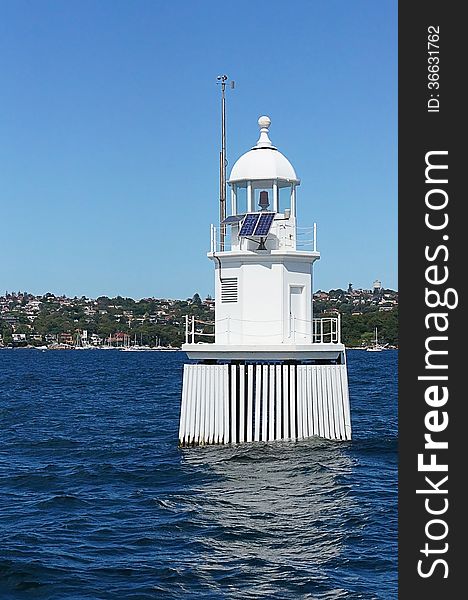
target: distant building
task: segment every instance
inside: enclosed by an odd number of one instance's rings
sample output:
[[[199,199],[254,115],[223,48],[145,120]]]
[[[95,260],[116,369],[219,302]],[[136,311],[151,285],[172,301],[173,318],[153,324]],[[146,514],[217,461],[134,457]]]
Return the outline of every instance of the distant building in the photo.
[[[97,346],[101,344],[102,342],[102,340],[100,336],[94,333],[90,335],[90,341],[92,345]]]
[[[18,317],[14,315],[8,314],[2,314],[2,319],[9,325],[15,325],[18,321]]]
[[[12,340],[14,344],[22,344],[27,342],[26,335],[25,333],[13,333],[12,336]]]
[[[212,310],[214,310],[215,306],[215,301],[213,298],[209,297],[207,297],[203,302],[204,306],[205,305]]]
[[[315,293],[313,297],[317,300],[325,301],[329,300],[329,294],[325,292],[321,291],[320,291],[316,293]]]
[[[62,333],[59,335],[59,339],[60,343],[69,345],[73,345],[73,335],[70,333]]]
[[[116,332],[116,333],[112,335],[110,339],[111,343],[124,343],[126,340],[128,336],[128,335],[122,332]]]

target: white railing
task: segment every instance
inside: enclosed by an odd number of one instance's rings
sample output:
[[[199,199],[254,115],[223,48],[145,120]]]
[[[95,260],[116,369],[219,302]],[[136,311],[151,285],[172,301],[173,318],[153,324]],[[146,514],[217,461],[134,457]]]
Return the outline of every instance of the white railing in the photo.
[[[217,252],[218,251],[217,242],[217,229],[215,225],[211,224],[210,227],[210,243],[211,253]]]
[[[192,316],[186,315],[185,318],[185,342],[194,344],[197,343],[199,337],[213,337],[214,339],[215,334],[214,332],[210,333],[205,333],[204,326],[200,332],[200,327],[197,327],[197,325],[210,326],[214,327],[214,322],[207,322],[196,319],[192,314]]]
[[[334,317],[314,318],[311,322],[290,315],[289,330],[285,335],[281,330],[276,333],[271,333],[276,329],[282,329],[282,321],[248,321],[227,317],[216,322],[217,326],[222,328],[221,333],[226,336],[228,344],[231,339],[250,337],[255,338],[277,338],[279,343],[290,342],[303,342],[317,344],[341,343],[341,315]],[[197,319],[193,316],[186,315],[185,342],[190,344],[211,342],[208,338],[214,338],[216,333],[204,331],[206,327],[215,327],[215,322],[207,322]],[[269,333],[254,332],[251,328],[252,324],[269,327]],[[250,333],[246,331],[244,325],[248,325]]]
[[[337,317],[316,318],[312,320],[312,343],[341,343],[341,316],[339,313]]]
[[[316,223],[311,227],[296,227],[296,244],[297,248],[311,248],[315,253],[317,249],[317,227]]]
[[[280,232],[278,234],[279,237],[277,241],[279,248],[284,247],[294,247],[298,249],[317,251],[317,227],[316,223],[310,227],[296,227],[283,221],[279,221],[281,224]],[[210,250],[212,254],[220,251],[220,241],[218,238],[218,229],[215,225],[211,224],[210,229]],[[225,244],[225,250],[231,249],[231,234],[230,227],[226,225]]]

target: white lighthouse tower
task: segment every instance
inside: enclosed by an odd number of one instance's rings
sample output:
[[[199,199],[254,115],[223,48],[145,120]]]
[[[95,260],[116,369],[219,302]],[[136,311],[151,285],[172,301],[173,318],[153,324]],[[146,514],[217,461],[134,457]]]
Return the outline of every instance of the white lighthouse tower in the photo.
[[[350,440],[351,429],[345,348],[341,341],[340,316],[314,319],[312,300],[313,264],[321,257],[316,248],[316,226],[301,229],[296,224],[296,192],[300,182],[291,163],[271,142],[269,136],[270,119],[263,115],[258,121],[260,136],[255,146],[239,158],[233,167],[228,181],[231,191],[230,215],[221,224],[227,235],[218,236],[217,227],[211,226],[211,249],[208,255],[215,267],[215,324],[214,343],[207,343],[205,324],[187,320],[186,341],[182,348],[195,363],[184,365],[184,373],[179,436],[180,445],[219,444],[296,439],[314,436],[337,440]]]

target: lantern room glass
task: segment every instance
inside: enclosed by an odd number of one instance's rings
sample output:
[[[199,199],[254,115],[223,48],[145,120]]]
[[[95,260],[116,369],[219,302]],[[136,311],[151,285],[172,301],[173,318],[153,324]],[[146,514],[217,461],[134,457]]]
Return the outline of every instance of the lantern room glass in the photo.
[[[295,216],[295,184],[288,181],[276,180],[258,180],[256,181],[243,181],[231,184],[231,215],[241,215],[250,212],[257,212],[263,210],[284,214],[288,209],[292,215]],[[261,191],[268,193],[268,206],[260,206]]]

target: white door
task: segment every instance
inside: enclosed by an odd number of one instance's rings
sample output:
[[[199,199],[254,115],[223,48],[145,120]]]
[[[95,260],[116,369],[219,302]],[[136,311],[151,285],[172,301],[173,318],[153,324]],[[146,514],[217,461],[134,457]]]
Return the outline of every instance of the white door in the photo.
[[[290,286],[290,300],[289,304],[290,308],[290,330],[291,334],[290,337],[297,343],[305,343],[307,340],[307,329],[305,305],[305,293],[304,286]]]

